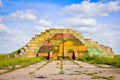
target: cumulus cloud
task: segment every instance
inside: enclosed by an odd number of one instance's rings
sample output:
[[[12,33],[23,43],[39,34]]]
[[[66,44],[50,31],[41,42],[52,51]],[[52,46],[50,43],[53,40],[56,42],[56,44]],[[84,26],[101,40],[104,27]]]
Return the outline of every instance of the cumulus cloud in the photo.
[[[81,2],[83,3],[77,4],[71,4],[73,5],[66,6],[63,8],[63,12],[62,13],[71,15],[75,16],[84,17],[93,17],[104,16],[108,16],[110,12],[116,12],[120,10],[119,2],[117,1],[110,1],[106,3],[98,2],[98,3],[86,1]]]
[[[103,23],[99,24],[99,22],[95,19],[98,19],[98,17],[110,16],[110,13],[117,12],[119,12],[120,10],[120,3],[118,1],[114,1],[98,2],[94,2],[84,1],[78,4],[74,4],[63,7],[62,10],[63,16],[67,15],[67,17],[65,17],[64,21],[61,22],[61,25],[66,26],[69,28],[75,29],[79,32],[81,32],[84,36],[84,37],[92,39],[95,41],[97,41],[101,44],[105,44],[104,45],[112,47],[114,52],[119,52],[120,50],[117,48],[120,47],[118,44],[120,40],[120,38],[117,36],[120,36],[120,32],[119,34],[120,29],[120,25],[114,24],[114,23],[113,21],[113,25],[106,23],[102,24]]]
[[[18,35],[14,36],[14,37],[10,35],[8,36],[0,37],[0,42],[1,46],[0,47],[0,51],[4,53],[4,52],[7,53],[5,52],[9,53],[18,49],[25,45],[30,39],[29,37],[24,34],[25,35]],[[12,35],[14,33],[13,31]]]
[[[0,51],[6,52],[10,51],[9,52],[19,48],[21,47],[28,42],[31,38],[33,36],[36,34],[40,34],[41,31],[45,31],[46,29],[55,27],[56,28],[69,28],[77,30],[77,31],[82,33],[85,38],[89,38],[95,40],[93,41],[97,41],[102,44],[107,45],[111,47],[117,52],[119,52],[120,50],[118,49],[120,46],[118,43],[119,43],[120,39],[118,36],[120,36],[120,32],[119,34],[120,29],[120,25],[108,25],[108,23],[103,24],[99,24],[99,22],[98,17],[105,16],[109,16],[110,13],[120,11],[119,1],[110,1],[103,3],[105,2],[94,2],[84,1],[78,4],[74,4],[63,7],[62,6],[62,11],[60,10],[63,15],[54,15],[54,19],[48,11],[45,12],[49,18],[44,17],[46,16],[40,15],[38,17],[43,19],[37,21],[36,17],[31,11],[27,10],[24,11],[18,10],[17,11],[4,16],[0,16],[0,22],[4,21],[7,25],[1,24],[0,25],[0,43],[2,46],[0,47]],[[30,23],[26,23],[22,24],[20,23],[22,22],[17,22],[15,25],[18,26],[17,28],[13,28],[14,25],[14,23],[12,26],[11,25],[13,22],[7,24],[7,21],[27,21],[33,21],[32,25],[32,27]],[[9,34],[5,36],[1,36],[1,32],[3,35],[3,31],[5,35],[5,33],[10,32]],[[6,26],[8,26],[13,27],[12,28],[10,31],[9,28]],[[9,51],[7,51],[3,49],[7,49]],[[59,13],[57,10],[56,13]],[[8,46],[11,46],[9,49]],[[114,21],[113,22],[114,24]],[[8,42],[10,43],[7,43]]]
[[[32,13],[32,12],[28,10],[24,11],[20,10],[16,10],[16,12],[11,13],[5,16],[0,16],[0,20],[3,21],[31,21],[36,20],[36,16],[33,14]]]
[[[0,50],[2,52],[6,52],[4,53],[8,52],[6,53],[11,52],[20,48],[26,44],[31,38],[33,35],[28,35],[30,34],[34,34],[34,30],[31,29],[34,29],[30,27],[30,26],[26,28],[22,29],[22,25],[23,26],[26,24],[21,25],[21,27],[17,29],[13,28],[14,29],[9,28],[7,28],[11,26],[7,26],[3,24],[0,24],[0,45],[1,43]]]
[[[52,23],[49,21],[44,20],[41,20],[34,22],[38,25],[46,27],[52,26]]]
[[[95,41],[97,41],[101,44],[103,44],[112,48],[113,48],[113,51],[117,53],[120,51],[118,48],[120,47],[120,45],[118,45],[120,40],[119,35],[120,37],[119,29],[120,31],[120,27],[117,26],[120,26],[120,25],[112,24],[114,25],[104,24],[97,24],[96,27],[93,28],[88,28],[84,30],[86,32],[82,32],[84,36],[84,37],[89,38]],[[81,32],[81,28],[79,31]],[[96,28],[96,31],[95,29]]]
[[[75,27],[88,26],[95,26],[96,24],[96,20],[92,18],[79,18],[73,17],[75,18],[69,18],[65,19],[62,21],[61,22],[62,25],[71,27]]]
[[[36,21],[35,24],[36,26],[34,28],[35,30],[40,31],[44,31],[44,30],[53,26],[52,23],[52,22],[45,20],[38,20],[40,21]]]

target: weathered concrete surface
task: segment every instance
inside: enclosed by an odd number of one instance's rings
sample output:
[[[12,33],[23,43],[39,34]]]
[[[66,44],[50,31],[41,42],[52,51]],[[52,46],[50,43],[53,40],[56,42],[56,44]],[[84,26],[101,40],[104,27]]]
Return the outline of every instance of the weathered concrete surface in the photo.
[[[50,63],[49,63],[43,67],[38,70],[35,69],[37,69],[45,64],[45,62],[38,63],[27,67],[16,70],[12,72],[1,75],[0,76],[0,80],[95,80],[91,77],[98,76],[100,77],[96,79],[99,80],[119,80],[120,78],[120,68],[112,68],[114,67],[110,68],[111,67],[107,68],[100,68],[96,66],[83,62],[79,61],[74,61],[79,64],[77,64],[77,65],[72,62],[68,60],[63,60],[63,67],[62,72],[63,70],[64,74],[60,74],[58,73],[62,70],[60,70],[60,62],[59,60],[55,60]],[[104,78],[106,77],[115,77],[111,79],[110,78],[108,79],[102,79]],[[34,71],[34,73],[33,74],[29,74],[32,72]],[[101,78],[102,76],[103,78]]]
[[[30,73],[34,71],[38,68],[42,66],[44,63],[45,65],[45,61],[42,62],[38,63],[37,63],[33,65],[31,65],[27,67],[18,69],[12,72],[1,75],[0,76],[0,80],[27,80],[25,79],[33,80],[31,77]]]
[[[106,79],[107,80],[119,80],[120,78],[119,74],[120,76],[120,68],[108,67],[107,65],[105,69],[105,65],[104,68],[100,68],[97,66],[83,62],[79,61],[75,61],[78,65],[77,66],[73,65],[75,66],[71,65],[72,66],[62,65],[64,66],[64,70],[70,70],[65,72],[68,72],[66,74],[74,75],[78,75],[79,76],[75,79],[79,80],[83,79],[84,80],[92,80],[92,77],[96,76],[100,77],[98,78],[97,79],[97,80],[101,80],[106,77]],[[67,61],[65,62],[63,63],[65,64],[73,64],[71,62]],[[108,77],[115,77],[113,78],[107,78]],[[103,78],[99,78],[101,77],[103,77]]]

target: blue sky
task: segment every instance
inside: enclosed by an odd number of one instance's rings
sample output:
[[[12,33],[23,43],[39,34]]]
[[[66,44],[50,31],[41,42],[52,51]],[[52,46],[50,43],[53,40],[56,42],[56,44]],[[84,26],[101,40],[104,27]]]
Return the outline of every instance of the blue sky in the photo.
[[[119,44],[120,38],[120,12],[120,1],[118,0],[0,0],[0,48],[0,53],[8,53],[20,48],[30,41],[29,40],[36,34],[39,34],[46,29],[53,28],[69,28],[77,30],[77,31],[82,33],[85,38],[90,38],[94,41],[98,41],[101,44],[103,44],[107,46],[110,46],[116,54],[120,53],[120,42]]]

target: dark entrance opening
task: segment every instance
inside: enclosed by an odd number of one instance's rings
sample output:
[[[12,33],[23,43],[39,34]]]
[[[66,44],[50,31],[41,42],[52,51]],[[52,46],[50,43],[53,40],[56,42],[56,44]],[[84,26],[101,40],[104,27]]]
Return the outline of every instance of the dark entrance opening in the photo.
[[[47,59],[50,60],[50,52],[48,52],[48,56]]]
[[[75,59],[75,53],[73,51],[72,58],[73,59]]]

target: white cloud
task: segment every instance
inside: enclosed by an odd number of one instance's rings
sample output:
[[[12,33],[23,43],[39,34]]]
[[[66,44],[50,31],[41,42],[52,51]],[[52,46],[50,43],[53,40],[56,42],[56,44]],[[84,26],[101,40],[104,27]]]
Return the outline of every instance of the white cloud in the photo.
[[[91,27],[89,26],[95,26],[96,24],[96,20],[92,18],[79,18],[73,17],[75,18],[69,18],[65,19],[59,23],[61,23],[61,25],[68,27],[66,26],[71,27],[79,27],[84,26],[89,27],[87,26]]]
[[[44,20],[41,20],[34,22],[38,25],[46,27],[52,26],[52,23],[49,21]]]
[[[50,21],[42,20],[38,20],[40,21],[36,21],[35,23],[36,27],[35,25],[34,29],[41,32],[41,31],[45,31],[44,30],[49,28],[53,26],[51,22]]]
[[[30,39],[31,39],[33,35],[31,34],[34,34],[34,32],[33,28],[29,27],[31,26],[26,26],[28,27],[23,29],[22,27],[17,28],[19,29],[12,28],[14,29],[9,28],[7,28],[11,26],[8,26],[8,27],[4,25],[5,24],[0,24],[0,45],[1,43],[0,50],[0,54],[2,52],[6,52],[4,53],[8,52],[6,53],[14,51],[20,48],[26,44],[27,44]],[[23,25],[24,27],[25,24],[20,25],[22,26]],[[31,35],[29,35],[30,33]]]
[[[78,4],[74,4],[67,6],[66,5],[63,9],[63,12],[61,13],[69,15],[68,14],[70,15],[82,17],[89,17],[104,16],[108,16],[110,12],[116,12],[120,10],[119,2],[117,1],[110,1],[107,3],[98,2],[98,3],[86,1],[81,2],[83,3]]]
[[[0,6],[4,5],[2,4],[2,0],[0,0]]]
[[[9,53],[18,49],[25,45],[30,39],[29,36],[23,35],[22,36],[18,35],[17,35],[13,37],[9,35],[10,36],[5,37],[7,36],[3,37],[0,37],[0,44],[1,44],[0,48],[0,52],[1,52],[5,53],[3,52],[7,53],[5,52]]]
[[[53,14],[52,10],[50,11],[47,11],[45,9],[45,13],[41,11],[42,12],[38,11],[38,12],[39,16],[35,16],[32,12],[28,10],[24,11],[18,10],[5,16],[0,16],[0,21],[4,21],[5,22],[0,28],[0,32],[5,32],[10,32],[10,33],[4,36],[1,36],[1,33],[0,34],[0,43],[2,46],[0,47],[0,51],[6,52],[10,52],[23,46],[29,41],[34,34],[40,34],[41,31],[45,31],[47,29],[55,27],[58,28],[70,28],[76,30],[84,35],[85,38],[89,38],[95,40],[93,41],[97,41],[102,44],[107,45],[113,48],[115,52],[120,52],[120,50],[118,49],[120,46],[119,44],[120,38],[119,39],[120,33],[119,34],[120,29],[119,24],[117,27],[114,25],[107,25],[108,23],[103,24],[99,24],[98,16],[109,16],[110,13],[120,11],[120,7],[118,2],[112,2],[112,1],[104,3],[100,2],[93,2],[83,1],[82,3],[78,4],[74,4],[63,7],[61,13],[63,13],[63,15],[58,14],[58,15],[55,13],[59,13],[58,10],[61,10],[59,9],[56,10],[58,11],[54,11],[54,14],[56,15],[52,15],[51,14],[50,12]],[[27,20],[31,20],[36,23],[33,23],[32,25],[29,23],[20,24],[22,23],[20,22],[18,22],[14,24],[6,21],[23,21]],[[36,22],[36,17],[42,19]],[[7,29],[9,28],[4,25],[5,24],[10,27],[11,30]],[[18,28],[11,27],[15,25]],[[41,12],[42,14],[42,15],[40,14]],[[10,48],[7,47],[10,46]],[[47,18],[46,16],[47,13]],[[38,8],[36,9],[38,10]],[[39,10],[41,10],[40,8]],[[44,14],[46,15],[43,15]],[[114,24],[114,21],[113,22]],[[8,42],[10,43],[7,43]]]
[[[99,43],[110,47],[114,49],[112,50],[116,53],[119,53],[120,51],[119,47],[120,47],[119,43],[120,39],[119,37],[120,35],[119,30],[120,32],[120,27],[117,26],[119,25],[113,24],[115,25],[103,24],[97,24],[96,27],[93,28],[88,28],[83,30],[85,31],[81,31],[81,27],[79,30],[79,32],[82,32],[82,34],[83,34],[85,38],[89,38],[93,40],[94,41],[98,41]],[[95,29],[96,28],[96,31]]]
[[[9,31],[8,27],[3,24],[0,24],[0,33],[8,33]]]
[[[16,10],[16,12],[11,13],[5,16],[0,16],[1,19],[0,20],[3,21],[30,21],[28,20],[32,21],[30,20],[36,20],[36,16],[34,14],[33,15],[31,11],[27,10],[26,11]]]

